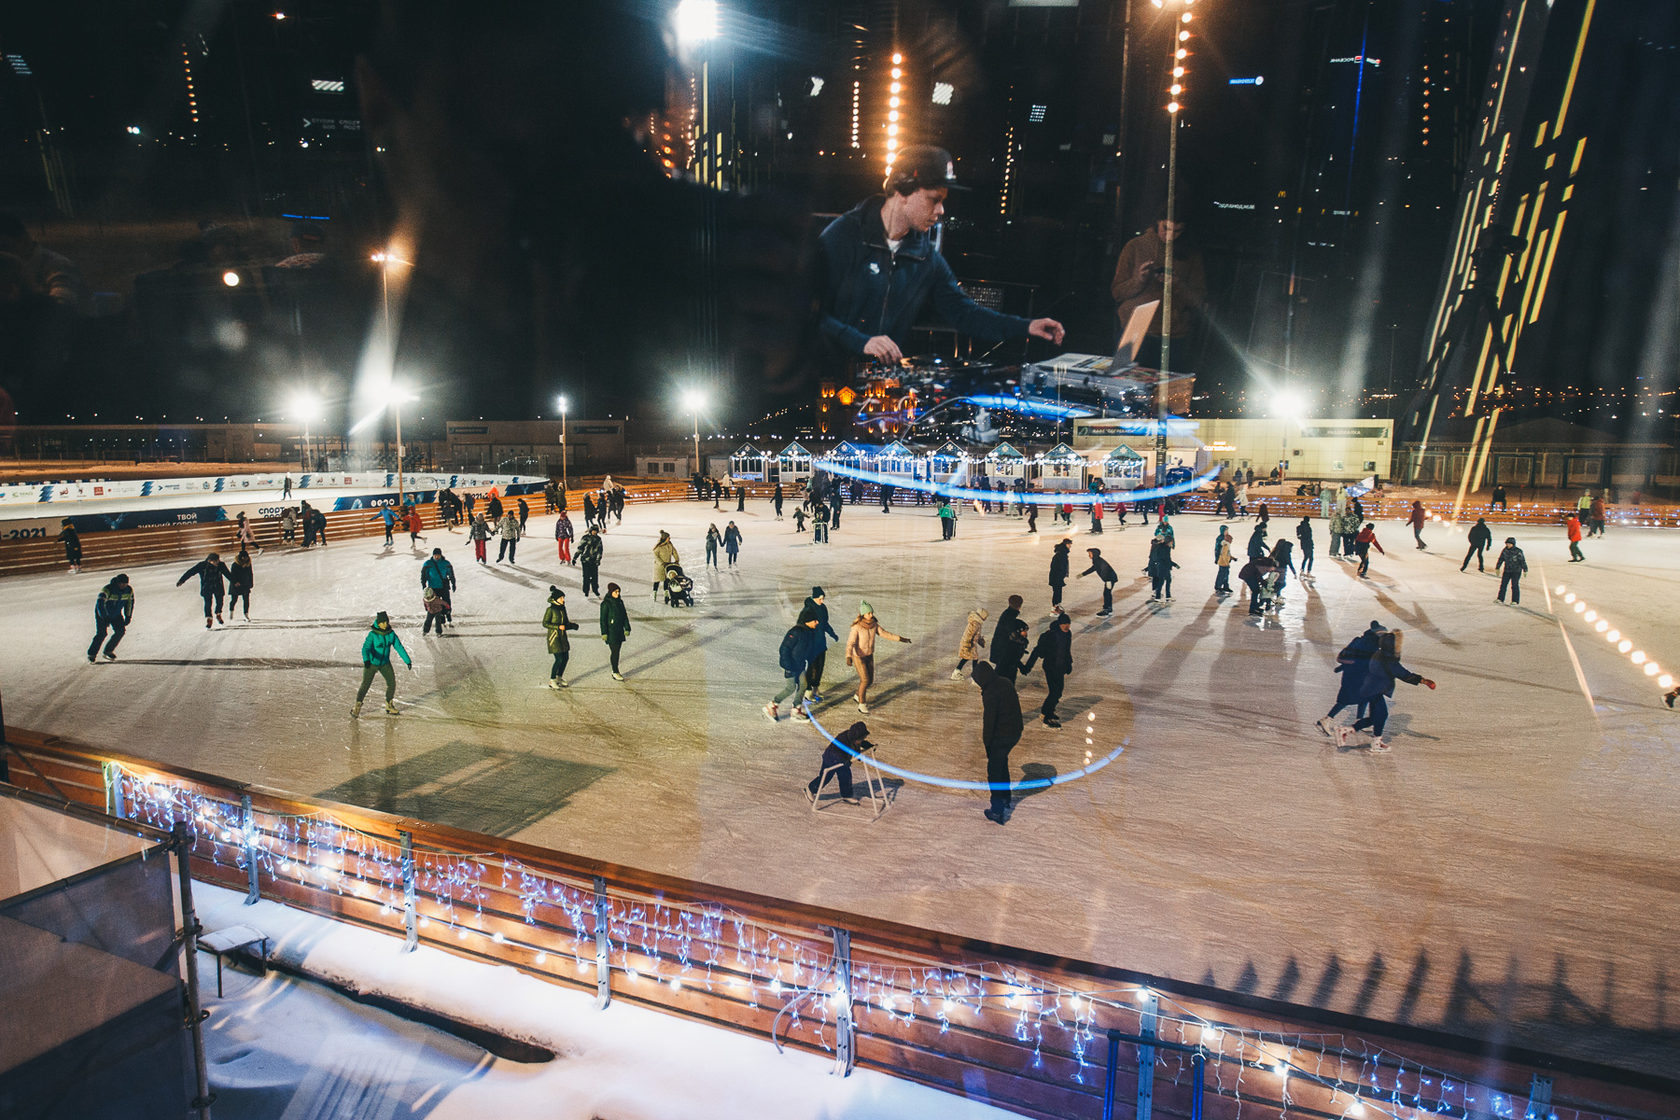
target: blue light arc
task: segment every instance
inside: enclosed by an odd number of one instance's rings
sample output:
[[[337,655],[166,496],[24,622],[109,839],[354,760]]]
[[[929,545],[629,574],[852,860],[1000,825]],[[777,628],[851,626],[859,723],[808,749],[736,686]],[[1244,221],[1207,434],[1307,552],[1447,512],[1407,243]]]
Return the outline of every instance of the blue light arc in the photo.
[[[1107,766],[1122,754],[1129,741],[1128,737],[1106,755],[1076,770],[1050,778],[1024,780],[1016,783],[998,783],[941,777],[899,767],[871,758],[866,761],[884,772],[918,783],[944,788],[990,792],[1026,791],[1043,789],[1072,782],[1094,774]],[[861,755],[836,739],[811,713],[809,701],[804,701],[803,706],[813,725],[826,740],[854,759],[862,759]]]

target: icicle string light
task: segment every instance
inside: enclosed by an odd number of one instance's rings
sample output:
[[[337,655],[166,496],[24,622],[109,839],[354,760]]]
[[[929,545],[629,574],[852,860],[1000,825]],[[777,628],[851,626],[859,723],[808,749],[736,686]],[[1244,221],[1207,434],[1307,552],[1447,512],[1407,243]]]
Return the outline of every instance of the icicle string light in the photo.
[[[1517,1119],[1527,1107],[1525,1097],[1421,1064],[1343,1033],[1286,1034],[1210,1020],[1165,993],[1130,983],[1077,989],[996,960],[952,964],[854,942],[851,966],[853,1020],[863,1034],[892,1033],[893,1025],[916,1024],[940,1035],[958,1031],[1012,1042],[1023,1049],[1023,1072],[1089,1089],[1101,1085],[1105,1030],[1137,1035],[1144,1029],[1140,999],[1151,990],[1157,998],[1156,1037],[1191,1048],[1205,1060],[1204,1091],[1229,1101],[1239,1119],[1244,1105],[1271,1115],[1339,1115],[1302,1104],[1301,1087],[1322,1090],[1348,1120]],[[608,967],[617,990],[634,997],[645,986],[662,985],[677,999],[690,992],[731,1000],[748,1009],[773,1008],[772,1039],[794,1041],[833,1054],[837,969],[831,943],[818,933],[759,922],[719,904],[676,902],[614,887],[607,906]],[[403,902],[403,853],[397,841],[358,830],[321,811],[293,814],[254,810],[249,838],[238,798],[215,798],[182,783],[113,766],[130,817],[164,829],[179,820],[193,828],[200,859],[245,874],[250,859],[270,882],[359,899],[400,925]],[[492,852],[469,853],[415,844],[413,870],[423,936],[553,977],[594,985],[596,929],[594,887]],[[1186,1053],[1156,1049],[1155,1068],[1176,1085],[1187,1079]],[[1617,1120],[1612,1114],[1552,1108],[1544,1120]]]

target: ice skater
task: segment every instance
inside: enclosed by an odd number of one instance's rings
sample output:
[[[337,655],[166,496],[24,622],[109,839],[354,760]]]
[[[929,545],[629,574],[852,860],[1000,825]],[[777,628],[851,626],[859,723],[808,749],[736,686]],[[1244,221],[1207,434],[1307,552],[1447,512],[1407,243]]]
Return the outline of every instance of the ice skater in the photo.
[[[734,521],[728,521],[723,536],[723,547],[727,558],[728,566],[732,568],[736,566],[739,552],[743,539],[741,532]]]
[[[868,730],[864,722],[858,721],[825,745],[819,766],[819,774],[807,784],[808,798],[814,805],[824,783],[825,777],[832,771],[835,777],[841,799],[848,804],[859,804],[859,799],[854,796],[852,765],[855,755],[875,749],[875,744],[868,741]]]
[[[256,539],[252,525],[246,513],[242,511],[236,516],[236,542],[245,552],[255,548],[257,555],[261,555],[262,550]]]
[[[817,632],[818,617],[808,600],[796,622],[784,635],[778,650],[778,663],[784,675],[783,689],[761,709],[771,722],[778,722],[780,703],[793,698],[793,717],[796,721],[810,722],[800,703],[800,697],[811,658],[824,642]]]
[[[1030,642],[1027,623],[1016,617],[999,626],[992,639],[991,660],[995,670],[1013,683],[1021,673],[1022,659],[1026,656]]]
[[[560,588],[550,585],[547,605],[542,622],[546,632],[547,648],[552,658],[551,671],[547,687],[558,690],[569,686],[563,675],[570,657],[568,631],[579,629],[579,624],[571,621],[565,603],[565,594]]]
[[[1422,530],[1427,520],[1427,515],[1420,500],[1414,500],[1408,519],[1413,531],[1417,549],[1424,551],[1427,547],[1421,536]]]
[[[859,682],[854,695],[854,701],[860,713],[869,713],[868,690],[874,679],[874,655],[877,638],[908,644],[911,639],[892,633],[880,625],[869,601],[860,601],[857,616],[850,628],[845,648],[846,664],[855,669]]]
[[[1049,568],[1048,581],[1051,590],[1051,609],[1060,612],[1064,588],[1069,575],[1070,567],[1069,556],[1072,543],[1072,538],[1064,538],[1054,546]]]
[[[784,493],[782,483],[778,481],[775,486],[772,497],[772,501],[774,516],[774,520],[783,520]]]
[[[132,621],[135,599],[127,574],[117,574],[98,593],[95,606],[96,634],[87,651],[87,661],[94,664],[103,641],[105,658],[109,661],[116,660],[115,651]],[[111,636],[106,640],[108,631]]]
[[[1580,548],[1580,542],[1582,538],[1582,527],[1580,519],[1577,515],[1571,514],[1566,523],[1566,532],[1571,558],[1569,562],[1581,562],[1586,559]]]
[[[615,583],[608,583],[607,592],[600,605],[599,622],[602,640],[608,645],[612,678],[618,682],[625,679],[620,670],[620,653],[625,640],[632,631],[619,585]]]
[[[1520,604],[1520,581],[1522,576],[1528,569],[1523,551],[1517,546],[1515,537],[1508,537],[1495,565],[1496,573],[1501,573],[1501,583],[1497,598],[1503,604],[1508,588],[1511,594],[1512,605]]]
[[[964,675],[963,671],[969,661],[980,659],[979,650],[985,647],[986,642],[981,632],[983,624],[990,615],[985,608],[976,608],[968,613],[963,633],[959,642],[957,667],[951,673],[951,680],[961,680]]]
[[[385,712],[390,715],[400,715],[394,701],[396,685],[394,671],[389,660],[393,649],[401,656],[409,671],[413,672],[413,663],[401,640],[392,628],[387,612],[379,611],[362,646],[362,679],[351,714],[353,718],[359,717],[365,698],[375,674],[381,675],[385,682]]]
[[[423,543],[425,539],[420,531],[424,528],[422,515],[417,505],[410,505],[406,512],[406,526],[410,537],[411,549],[418,543]]]
[[[718,568],[718,551],[722,535],[713,522],[708,528],[705,540],[705,566]]]
[[[661,529],[658,540],[652,550],[654,567],[653,584],[653,597],[657,599],[666,579],[667,568],[671,565],[680,565],[679,554],[668,532]]]
[[[1145,571],[1151,579],[1152,600],[1162,602],[1172,602],[1171,590],[1172,570],[1179,566],[1171,559],[1172,549],[1166,534],[1162,531],[1167,526],[1160,522],[1151,544]]]
[[[1111,565],[1102,558],[1100,549],[1092,547],[1086,550],[1091,565],[1079,574],[1079,578],[1096,573],[1103,585],[1103,605],[1095,617],[1104,618],[1111,616],[1113,612],[1113,590],[1119,579]]]
[[[394,510],[387,505],[367,519],[371,521],[383,521],[384,533],[384,547],[388,549],[392,548],[394,543],[393,537],[397,516]]]
[[[1379,553],[1386,554],[1374,532],[1374,523],[1368,521],[1355,537],[1355,550],[1360,560],[1357,575],[1362,578],[1368,578],[1369,558],[1371,548],[1375,547]]]
[[[820,691],[822,679],[826,665],[826,651],[829,640],[838,641],[838,635],[830,623],[830,614],[825,602],[825,590],[820,586],[813,586],[810,594],[803,605],[803,609],[811,611],[818,621],[817,631],[818,639],[817,647],[809,661],[806,677],[807,687],[806,698],[815,703],[822,702],[823,698]]]
[[[1435,681],[1408,670],[1400,661],[1403,631],[1395,630],[1378,636],[1378,648],[1368,661],[1361,694],[1369,704],[1369,713],[1352,724],[1353,731],[1370,729],[1372,736],[1369,746],[1372,751],[1382,753],[1391,749],[1383,737],[1388,713],[1388,699],[1393,696],[1395,683],[1401,681],[1414,686],[1422,684],[1433,690],[1437,687]]]
[[[452,593],[459,587],[452,564],[444,557],[442,548],[434,548],[430,559],[423,564],[420,573],[420,583],[423,589],[432,591],[441,604],[438,610],[439,616],[437,626],[439,635],[443,634],[443,623],[452,622]],[[432,622],[428,617],[427,630]]]
[[[250,606],[251,592],[254,585],[254,570],[251,557],[246,549],[241,548],[229,572],[229,597],[227,610],[230,617],[243,599],[243,619],[250,622]]]
[[[505,554],[508,563],[517,566],[516,553],[519,540],[522,534],[517,516],[512,512],[508,512],[500,519],[498,533],[500,539],[497,563],[501,563]]]
[[[1299,564],[1299,575],[1305,583],[1313,571],[1314,543],[1314,536],[1310,518],[1303,516],[1296,529],[1296,537],[1300,547],[1301,556]]]
[[[1316,726],[1341,746],[1352,729],[1335,724],[1335,718],[1344,708],[1356,707],[1356,718],[1366,715],[1366,703],[1362,697],[1365,675],[1370,657],[1378,650],[1378,638],[1388,629],[1376,620],[1372,620],[1366,630],[1352,640],[1339,652],[1332,672],[1341,675],[1337,695],[1327,714],[1316,722]]]
[[[1214,545],[1214,559],[1217,571],[1213,591],[1218,596],[1223,596],[1231,593],[1230,578],[1230,570],[1233,559],[1233,541],[1227,526],[1221,524]]]
[[[177,588],[194,576],[198,577],[200,585],[199,589],[204,605],[206,629],[212,629],[212,614],[216,623],[223,623],[222,612],[226,581],[231,578],[231,572],[215,552],[210,552],[205,559],[187,570],[177,581]]]
[[[1468,532],[1468,549],[1461,567],[1461,572],[1465,572],[1472,557],[1476,560],[1479,572],[1485,572],[1484,557],[1485,551],[1492,545],[1492,534],[1483,517],[1478,517],[1476,524]]]
[[[62,518],[61,523],[61,530],[56,539],[62,543],[69,572],[75,574],[81,571],[83,554],[79,534],[70,518]]]
[[[1061,728],[1057,706],[1062,694],[1066,675],[1070,674],[1073,666],[1071,651],[1071,617],[1061,612],[1053,618],[1046,630],[1041,633],[1033,650],[1021,669],[1023,675],[1031,672],[1035,664],[1042,664],[1048,692],[1041,708],[1042,723],[1050,728]]]
[[[604,547],[601,537],[595,528],[590,526],[579,544],[578,561],[581,567],[582,581],[582,592],[586,598],[592,595],[600,596],[599,567],[604,551]]]
[[[485,514],[481,512],[474,516],[468,531],[469,540],[473,543],[476,562],[483,564],[487,563],[486,554],[487,542],[491,531],[486,519]]]
[[[559,563],[576,564],[572,559],[572,545],[574,537],[573,525],[566,511],[562,509],[557,519],[555,535],[557,543]]]
[[[1022,737],[1024,727],[1019,698],[1014,681],[997,673],[989,661],[976,661],[972,675],[974,683],[980,687],[982,703],[982,742],[987,758],[987,780],[990,787],[990,806],[983,812],[986,818],[1000,825],[1007,824],[1012,812],[1012,791],[1010,786],[1009,753]]]

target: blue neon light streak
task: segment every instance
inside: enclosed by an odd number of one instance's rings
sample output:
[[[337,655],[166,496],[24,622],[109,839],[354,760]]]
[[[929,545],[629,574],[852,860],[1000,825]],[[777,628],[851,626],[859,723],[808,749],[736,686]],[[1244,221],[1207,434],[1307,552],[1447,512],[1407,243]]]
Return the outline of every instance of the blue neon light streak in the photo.
[[[874,758],[866,760],[882,771],[908,780],[945,788],[994,792],[1038,790],[1064,784],[1092,775],[1104,768],[1121,754],[1129,743],[1129,737],[1102,758],[1071,772],[1053,777],[1025,780],[1018,783],[995,784],[991,782],[946,778],[897,767]],[[836,739],[810,714],[810,701],[804,701],[802,705],[815,728],[832,744],[854,759],[862,759],[861,755]]]

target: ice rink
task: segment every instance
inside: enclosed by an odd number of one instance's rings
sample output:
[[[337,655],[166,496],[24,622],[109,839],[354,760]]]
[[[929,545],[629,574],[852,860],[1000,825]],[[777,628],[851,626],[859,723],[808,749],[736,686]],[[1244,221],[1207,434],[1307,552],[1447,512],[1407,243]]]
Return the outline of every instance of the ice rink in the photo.
[[[1652,679],[1553,589],[1562,584],[1663,668],[1677,664],[1674,537],[1657,530],[1616,530],[1569,565],[1562,529],[1514,529],[1532,568],[1521,607],[1495,604],[1496,577],[1458,570],[1465,534],[1433,526],[1420,553],[1399,521],[1382,522],[1369,581],[1328,556],[1321,520],[1316,583],[1291,582],[1281,620],[1255,625],[1241,604],[1211,597],[1213,519],[1177,518],[1176,602],[1152,607],[1141,569],[1149,535],[1137,526],[1096,539],[1121,576],[1114,618],[1093,618],[1101,588],[1088,578],[1069,585],[1075,660],[1058,732],[1031,721],[1011,760],[1016,777],[1067,773],[1126,740],[1121,758],[1094,776],[1023,797],[1005,828],[983,818],[983,794],[905,783],[882,818],[841,803],[813,815],[802,793],[823,745],[811,726],[767,722],[759,709],[780,685],[776,646],[814,583],[822,585],[842,639],[860,598],[914,645],[880,644],[869,725],[883,761],[929,774],[983,779],[978,689],[949,677],[967,611],[988,608],[987,638],[1008,594],[1020,593],[1035,637],[1048,615],[1047,566],[1056,528],[967,512],[948,544],[929,508],[847,507],[830,545],[816,545],[754,501],[745,514],[676,502],[631,508],[607,536],[603,580],[622,584],[632,623],[621,684],[612,680],[577,569],[557,564],[551,517],[534,517],[516,565],[477,566],[464,536],[432,530],[460,577],[455,625],[445,638],[421,636],[420,553],[370,537],[257,557],[253,619],[205,632],[195,585],[173,586],[190,562],[133,570],[137,616],[115,664],[86,664],[94,597],[109,572],[7,580],[0,671],[7,722],[243,781],[424,818],[644,868],[1321,1008],[1473,1033],[1670,1075],[1680,1065],[1679,1010],[1667,972],[1680,915],[1680,727]],[[1441,688],[1398,688],[1387,755],[1337,747],[1312,726],[1336,694],[1335,652],[1373,619],[1406,630],[1404,661]],[[418,671],[398,674],[400,717],[349,717],[366,625],[376,610],[390,610]],[[550,582],[565,589],[578,620],[568,691],[549,691],[541,619]],[[696,609],[669,609],[651,596],[653,541],[670,530],[696,585]],[[859,718],[849,699],[854,681],[835,647],[818,718],[836,730]],[[702,568],[703,532],[735,517],[746,538],[738,570]],[[1044,693],[1037,674],[1020,689],[1029,720]],[[1075,561],[1091,541],[1076,517]]]

